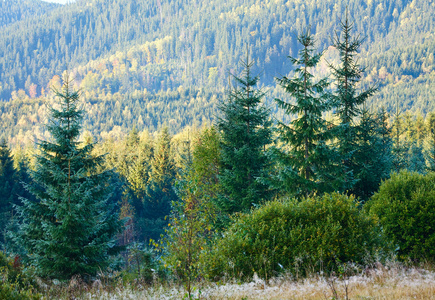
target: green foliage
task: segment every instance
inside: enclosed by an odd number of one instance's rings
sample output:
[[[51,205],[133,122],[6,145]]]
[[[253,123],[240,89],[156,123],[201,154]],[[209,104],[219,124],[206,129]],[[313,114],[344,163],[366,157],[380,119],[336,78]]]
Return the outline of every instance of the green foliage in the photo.
[[[216,128],[213,125],[212,127],[203,129],[198,136],[193,146],[194,146],[192,155],[193,157],[192,162],[192,169],[201,187],[202,197],[207,197],[212,200],[215,200],[220,192],[221,186],[219,179],[219,175],[221,168],[221,150],[220,135]]]
[[[4,139],[0,143],[0,245],[4,243],[4,237],[6,225],[12,216],[12,205],[18,203],[17,194],[18,183],[17,180],[17,175],[13,165],[13,159],[10,150]]]
[[[403,128],[404,127],[402,117],[397,108],[393,118],[393,125],[392,136],[393,144],[392,151],[393,157],[392,166],[392,170],[397,173],[401,171],[399,170],[405,169],[407,165],[407,161],[408,157],[407,152],[409,149],[407,142],[401,138],[405,131]]]
[[[426,170],[434,172],[435,170],[435,112],[431,112],[433,113],[430,113],[427,119],[427,125],[428,135],[426,141],[425,155],[426,159]]]
[[[182,177],[178,182],[178,188],[181,199],[179,203],[175,204],[162,245],[163,254],[162,259],[166,267],[184,283],[189,296],[191,296],[192,286],[197,279],[203,276],[203,263],[200,258],[202,253],[206,252],[210,246],[209,242],[213,234],[216,221],[216,208],[214,200],[219,192],[218,187],[219,149],[219,139],[217,131],[212,127],[199,133],[195,141],[192,158],[187,167]]]
[[[0,3],[0,15],[2,16],[0,20],[0,26],[10,25],[14,23],[25,19],[37,17],[41,16],[50,11],[60,6],[55,3],[50,3],[43,1],[22,0],[19,2],[12,0],[5,0]]]
[[[334,193],[321,196],[303,199],[299,202],[291,198],[283,202],[275,201],[268,203],[249,214],[241,215],[216,244],[206,259],[208,276],[212,278],[218,278],[223,276],[249,278],[255,273],[264,278],[269,278],[283,272],[289,271],[296,276],[302,276],[320,271],[327,272],[336,271],[340,263],[352,262],[357,263],[364,263],[367,258],[373,257],[377,251],[383,249],[382,238],[374,218],[367,215],[358,209],[359,203],[355,202],[355,198]]]
[[[149,284],[152,283],[153,279],[154,268],[156,268],[156,265],[154,261],[154,253],[143,245],[139,243],[135,242],[128,246],[127,251],[128,255],[128,259],[129,271],[138,272],[134,275],[139,279]]]
[[[23,185],[30,183],[30,179],[27,173],[29,167],[29,163],[26,157],[16,151],[13,157],[12,156],[11,151],[5,141],[0,142],[0,248],[7,249],[12,245],[10,244],[6,234],[8,230],[12,230],[15,222],[14,217],[16,215],[14,205],[20,204],[19,198],[22,197],[33,198],[25,189]]]
[[[270,163],[265,153],[265,146],[271,143],[271,123],[269,119],[269,112],[262,104],[264,93],[256,88],[259,77],[252,75],[253,62],[249,60],[249,52],[246,60],[242,62],[243,72],[240,77],[233,76],[238,86],[230,91],[228,100],[220,106],[222,115],[216,123],[221,134],[221,172],[219,177],[223,193],[218,202],[219,209],[230,214],[236,212],[249,210],[251,206],[256,205],[267,199],[270,195],[269,187],[257,179],[267,176],[265,172]]]
[[[169,221],[168,228],[166,231],[166,236],[163,242],[163,261],[166,267],[184,283],[189,294],[191,293],[193,284],[202,273],[202,268],[200,256],[208,247],[207,242],[210,238],[212,231],[213,204],[203,198],[199,198],[196,192],[198,188],[189,183],[189,187],[190,191],[185,191],[178,209],[174,212]]]
[[[330,63],[330,68],[336,84],[336,90],[332,98],[335,114],[339,120],[339,125],[334,128],[337,148],[342,158],[342,171],[345,176],[341,191],[352,190],[356,181],[360,180],[357,174],[358,170],[356,165],[363,163],[354,157],[355,151],[358,151],[358,141],[363,144],[370,143],[367,139],[370,137],[366,135],[366,140],[363,140],[364,136],[364,132],[359,132],[357,125],[357,118],[361,116],[361,107],[365,104],[369,97],[375,93],[376,88],[372,87],[368,88],[364,91],[358,92],[358,87],[365,69],[360,66],[356,56],[362,44],[362,39],[358,36],[353,38],[351,35],[354,24],[349,22],[347,9],[345,20],[340,22],[341,33],[336,33],[333,42],[333,46],[338,50],[341,64],[337,67]]]
[[[143,199],[144,205],[144,217],[160,227],[149,227],[146,233],[146,239],[157,239],[164,231],[165,218],[170,214],[171,208],[171,203],[177,201],[178,199],[174,186],[176,171],[171,145],[171,137],[166,126],[160,133],[155,146],[151,163],[151,169],[149,182],[146,193]],[[156,231],[154,233],[150,230]]]
[[[236,0],[226,3],[205,1],[199,3],[179,0],[144,3],[132,0],[120,0],[76,1],[71,5],[39,10],[34,19],[20,12],[47,6],[45,2],[25,0],[18,4],[14,1],[2,2],[2,22],[9,23],[0,33],[0,48],[4,54],[0,59],[0,98],[12,101],[0,102],[2,137],[31,141],[39,122],[44,116],[39,110],[49,93],[47,87],[58,80],[53,76],[68,65],[73,72],[77,86],[83,89],[89,110],[85,121],[93,135],[115,133],[120,126],[125,132],[135,125],[140,129],[157,130],[167,123],[175,133],[187,125],[202,125],[213,120],[227,81],[227,75],[242,57],[245,43],[251,44],[256,66],[265,73],[258,85],[272,85],[273,98],[283,95],[273,84],[274,75],[289,73],[285,57],[297,53],[296,31],[310,23],[321,48],[328,49],[330,38],[347,6],[355,21],[354,31],[368,35],[362,45],[361,63],[368,67],[365,82],[379,82],[382,90],[368,101],[375,107],[384,106],[391,113],[398,98],[400,110],[420,111],[424,115],[433,109],[434,89],[427,88],[435,85],[434,60],[435,46],[434,39],[426,38],[434,24],[434,8],[430,2],[422,0],[387,1],[380,3],[363,0],[335,1],[284,2],[280,1],[262,2],[255,0]],[[328,51],[328,61],[336,62],[337,55],[331,46]],[[325,65],[320,65],[316,71],[325,72]],[[20,15],[27,17],[18,22]]]
[[[22,272],[22,267],[19,257],[17,256],[13,259],[8,257],[2,252],[0,250],[0,299],[15,300],[36,300],[41,298],[41,295],[37,293],[27,275]]]
[[[170,212],[172,202],[178,199],[175,189],[175,180],[180,167],[176,160],[178,152],[176,139],[171,136],[167,127],[162,129],[159,133],[155,133],[156,139],[146,130],[140,132],[135,127],[125,136],[120,136],[118,140],[108,139],[96,148],[96,153],[107,153],[104,168],[109,170],[114,169],[119,176],[113,180],[112,185],[118,186],[115,196],[122,205],[122,213],[124,217],[128,218],[127,227],[123,234],[122,241],[126,244],[130,241],[146,241],[150,239],[157,240],[164,231],[164,227],[168,223],[164,219]]]
[[[435,173],[431,172],[425,175],[407,171],[402,171],[399,173],[394,173],[389,180],[382,183],[379,190],[366,205],[371,215],[377,216],[385,234],[385,236],[398,246],[398,254],[400,259],[405,260],[409,259],[421,261],[426,259],[431,261],[435,260],[435,250],[433,246],[435,242],[435,193],[434,189],[435,179]]]
[[[293,78],[276,78],[277,84],[284,89],[292,101],[286,101],[279,99],[274,99],[279,107],[284,110],[287,115],[296,117],[289,125],[279,122],[279,128],[280,138],[290,149],[286,159],[282,162],[284,166],[282,172],[288,174],[281,184],[291,195],[302,196],[325,192],[327,188],[334,186],[332,174],[332,166],[331,159],[333,155],[332,150],[325,144],[329,139],[327,127],[327,123],[323,118],[322,114],[329,110],[329,95],[327,91],[329,84],[325,77],[316,82],[312,73],[313,68],[317,66],[323,53],[314,53],[315,40],[310,28],[298,36],[298,40],[302,46],[298,58],[289,57],[292,63],[296,68]]]
[[[353,154],[353,174],[356,179],[353,188],[349,191],[362,202],[367,201],[379,188],[381,181],[389,177],[393,158],[391,151],[392,147],[392,141],[389,135],[390,129],[387,123],[387,116],[384,110],[376,114],[370,112],[365,108],[362,109],[360,123],[356,126],[355,147]]]
[[[17,300],[37,300],[41,299],[41,295],[35,292],[34,292],[27,290],[20,289],[15,283],[10,283],[6,281],[6,282],[2,280],[1,282],[0,280],[0,299]],[[0,275],[1,277],[1,273],[0,271]]]
[[[83,111],[78,109],[79,92],[71,92],[68,77],[61,91],[55,91],[59,99],[57,108],[52,107],[47,127],[52,136],[52,141],[42,141],[38,143],[40,151],[36,158],[36,168],[31,171],[32,183],[26,187],[37,199],[22,199],[23,205],[17,208],[21,222],[18,234],[12,239],[26,250],[25,257],[40,276],[63,279],[68,279],[75,275],[92,276],[110,264],[110,257],[118,252],[115,242],[115,235],[120,231],[122,223],[119,219],[113,203],[109,201],[112,188],[109,184],[111,172],[99,170],[104,157],[92,155],[93,143],[82,147],[78,141]]]

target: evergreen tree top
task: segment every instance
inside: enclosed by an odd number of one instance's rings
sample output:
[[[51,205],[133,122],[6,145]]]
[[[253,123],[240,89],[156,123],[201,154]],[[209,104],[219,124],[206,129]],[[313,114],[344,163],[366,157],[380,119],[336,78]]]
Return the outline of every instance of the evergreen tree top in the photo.
[[[70,77],[66,74],[61,90],[53,89],[56,97],[61,100],[58,102],[59,108],[52,107],[48,108],[51,116],[47,125],[48,132],[49,131],[54,139],[55,143],[62,144],[67,143],[76,144],[79,137],[80,136],[81,124],[83,117],[83,110],[79,109],[78,104],[80,95],[79,91],[72,91],[70,87]]]
[[[360,82],[362,74],[365,72],[365,68],[360,66],[356,57],[359,48],[364,40],[358,35],[352,38],[351,34],[354,24],[349,21],[348,13],[346,9],[345,21],[340,21],[341,35],[337,31],[333,39],[333,45],[339,52],[341,64],[337,66],[329,64],[332,74],[336,80],[337,87],[337,91],[333,99],[333,104],[337,110],[336,114],[340,117],[342,123],[345,127],[352,122],[353,118],[357,116],[361,113],[360,106],[365,103],[367,99],[377,91],[377,87],[370,87],[364,91],[357,93],[356,85]]]
[[[297,37],[303,48],[299,51],[299,58],[289,57],[290,61],[296,66],[293,79],[286,76],[279,78],[275,78],[278,84],[296,101],[295,105],[280,99],[275,99],[279,107],[285,110],[287,114],[293,114],[297,115],[302,114],[311,119],[310,115],[320,115],[329,108],[329,94],[324,91],[329,85],[328,78],[323,78],[317,82],[313,82],[312,68],[318,64],[324,52],[315,53],[315,39],[309,28]]]

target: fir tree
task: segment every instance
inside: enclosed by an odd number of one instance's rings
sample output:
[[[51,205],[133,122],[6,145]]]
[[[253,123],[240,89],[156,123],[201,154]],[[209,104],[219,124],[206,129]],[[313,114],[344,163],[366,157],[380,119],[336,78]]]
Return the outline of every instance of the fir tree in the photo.
[[[285,110],[286,115],[297,116],[289,125],[279,122],[280,138],[289,148],[289,154],[282,156],[283,171],[280,176],[283,183],[283,188],[292,194],[300,196],[306,196],[312,193],[325,191],[327,182],[332,188],[334,181],[330,176],[333,172],[333,168],[330,162],[334,160],[334,152],[326,143],[329,139],[327,127],[327,122],[323,119],[322,114],[329,109],[329,94],[325,89],[330,85],[325,77],[316,82],[313,79],[312,70],[319,62],[323,53],[314,53],[315,40],[309,29],[297,37],[303,48],[299,52],[299,58],[289,57],[292,63],[296,66],[294,78],[283,77],[275,78],[277,82],[295,102],[295,104],[279,99],[275,99],[279,107]]]
[[[338,66],[330,65],[331,70],[336,82],[336,91],[332,97],[335,110],[335,114],[339,117],[340,124],[335,128],[337,141],[337,147],[342,159],[343,172],[346,176],[343,188],[346,190],[352,188],[355,182],[354,165],[353,155],[357,147],[356,142],[357,127],[355,123],[357,117],[361,116],[361,108],[368,98],[374,94],[377,89],[373,86],[359,93],[357,91],[357,86],[365,69],[359,65],[356,56],[363,40],[359,36],[352,38],[351,33],[353,29],[353,23],[349,22],[347,10],[344,22],[340,22],[341,34],[337,33],[333,39],[333,45],[339,52],[341,64]]]
[[[17,193],[18,191],[17,173],[16,172],[13,165],[13,160],[10,149],[5,140],[0,141],[0,246],[4,241],[4,230],[6,226],[12,215],[12,205],[17,203],[18,197]]]
[[[94,144],[82,146],[78,140],[80,134],[83,111],[78,108],[79,93],[70,91],[68,76],[60,92],[55,89],[55,94],[59,100],[57,108],[51,107],[47,130],[51,133],[52,141],[41,141],[37,144],[40,150],[36,157],[36,169],[30,172],[33,182],[26,187],[36,197],[36,201],[22,198],[23,205],[17,208],[21,219],[20,230],[15,242],[20,244],[26,251],[26,257],[35,268],[39,275],[45,277],[68,279],[75,275],[92,276],[109,265],[111,255],[116,254],[115,237],[122,225],[114,206],[110,201],[111,187],[108,183],[111,175],[110,171],[98,171],[103,161],[103,156],[96,157],[91,154]]]
[[[356,147],[353,155],[354,161],[353,172],[357,180],[350,192],[362,201],[367,201],[378,189],[382,180],[388,178],[391,168],[392,158],[391,154],[392,142],[389,136],[390,130],[387,124],[387,116],[384,110],[376,114],[370,112],[367,108],[363,108],[361,114],[361,118],[360,122],[356,128]]]
[[[394,121],[393,122],[392,138],[393,142],[392,153],[393,157],[392,166],[392,170],[398,173],[401,169],[406,169],[407,165],[407,152],[409,147],[405,141],[403,141],[401,137],[404,131],[402,128],[403,124],[399,109],[396,102],[396,111],[393,117]]]
[[[254,62],[249,60],[249,53],[247,53],[247,59],[241,63],[244,69],[241,77],[233,76],[238,86],[229,92],[229,99],[219,107],[223,117],[218,119],[217,125],[222,135],[221,142],[221,157],[222,167],[219,179],[223,190],[223,195],[217,203],[223,212],[230,213],[249,210],[251,206],[259,203],[268,197],[269,187],[257,180],[265,175],[265,171],[269,163],[264,151],[266,146],[271,143],[271,133],[269,117],[269,112],[261,103],[264,96],[264,92],[256,88],[259,78],[258,76],[253,76],[251,72]]]

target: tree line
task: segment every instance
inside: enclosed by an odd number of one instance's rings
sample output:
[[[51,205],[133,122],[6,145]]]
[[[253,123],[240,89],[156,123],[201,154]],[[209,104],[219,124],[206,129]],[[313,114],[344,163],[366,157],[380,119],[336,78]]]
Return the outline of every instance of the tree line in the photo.
[[[28,19],[8,25],[0,34],[0,49],[4,49],[4,54],[0,59],[0,93],[3,100],[33,99],[46,96],[50,86],[59,79],[54,74],[59,74],[67,67],[72,70],[79,86],[84,90],[84,99],[92,103],[115,99],[128,102],[124,105],[132,108],[131,97],[147,105],[153,102],[145,94],[160,96],[170,94],[179,89],[193,91],[197,85],[218,96],[226,85],[228,72],[235,72],[234,67],[243,56],[243,45],[249,43],[256,58],[255,63],[257,68],[264,71],[259,83],[274,86],[273,77],[279,74],[288,74],[289,67],[284,57],[297,53],[297,30],[309,24],[317,24],[312,29],[319,37],[318,42],[321,49],[329,45],[328,40],[345,8],[342,2],[333,3],[311,1],[307,3],[236,1],[229,3],[198,3],[182,1],[143,4],[124,0],[79,2],[47,11],[37,22]],[[433,39],[425,37],[433,28],[433,7],[426,1],[367,1],[355,0],[346,4],[356,17],[355,29],[361,33],[366,28],[371,28],[364,43],[361,60],[368,67],[366,79],[368,83],[381,82],[379,93],[369,100],[371,105],[384,106],[390,112],[394,110],[397,97],[401,111],[411,110],[424,115],[433,110],[431,102],[425,100],[433,95],[432,90],[425,87],[433,84]],[[21,6],[14,2],[3,2],[5,15]],[[338,60],[333,51],[327,55],[329,60]],[[176,109],[166,108],[166,115],[172,114]],[[181,92],[175,100],[186,101]]]
[[[353,25],[346,15],[332,42],[340,57],[339,64],[329,63],[333,82],[314,73],[324,52],[316,49],[316,42],[310,28],[303,30],[297,38],[300,45],[297,57],[288,57],[295,68],[291,75],[274,78],[286,97],[273,100],[283,113],[292,117],[290,122],[272,121],[270,111],[264,104],[265,91],[258,87],[259,78],[252,70],[255,63],[248,51],[242,65],[242,75],[233,75],[234,85],[219,108],[220,114],[215,124],[199,130],[187,130],[173,137],[166,126],[153,138],[149,133],[133,128],[125,139],[96,144],[88,133],[80,137],[84,110],[78,108],[79,93],[72,91],[67,73],[61,89],[53,90],[58,100],[49,109],[48,131],[51,139],[39,141],[31,165],[24,157],[14,163],[6,142],[2,143],[0,188],[6,192],[1,194],[1,212],[5,220],[2,234],[5,249],[18,254],[43,277],[67,278],[79,274],[93,277],[99,268],[119,264],[113,257],[133,241],[146,242],[150,240],[166,254],[165,259],[189,284],[195,277],[198,254],[210,236],[223,232],[237,221],[238,214],[250,212],[276,198],[291,197],[301,202],[314,197],[339,193],[355,197],[361,205],[370,199],[391,172],[406,169],[424,173],[435,169],[434,114],[430,115],[425,126],[422,117],[413,121],[409,114],[402,118],[399,112],[393,118],[394,128],[388,122],[386,110],[371,111],[366,103],[377,91],[377,86],[365,87],[361,85],[364,68],[357,63],[361,39],[352,35]],[[403,122],[414,125],[408,127],[409,136],[404,135]],[[24,190],[20,187],[19,181],[24,182]]]

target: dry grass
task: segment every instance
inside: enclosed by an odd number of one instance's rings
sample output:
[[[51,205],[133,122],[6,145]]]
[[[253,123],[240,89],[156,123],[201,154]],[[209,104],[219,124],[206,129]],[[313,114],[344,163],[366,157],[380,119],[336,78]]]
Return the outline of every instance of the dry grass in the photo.
[[[379,264],[376,268],[366,269],[358,274],[345,279],[333,277],[328,278],[317,276],[302,280],[293,280],[287,276],[272,279],[267,282],[255,277],[252,282],[240,284],[228,282],[224,284],[210,283],[204,283],[195,290],[195,299],[319,299],[435,299],[435,272],[419,268],[407,268],[399,265],[385,266]],[[177,285],[154,285],[150,287],[146,287],[139,285],[122,285],[105,287],[98,281],[91,286],[72,281],[69,287],[64,287],[62,293],[57,293],[58,298],[71,299],[187,299],[185,291]],[[53,290],[51,294],[48,299],[53,297]]]

